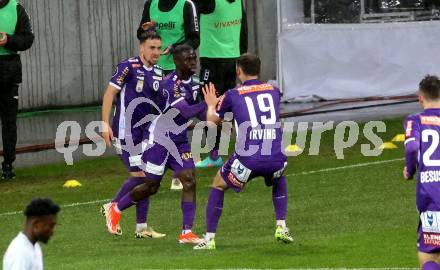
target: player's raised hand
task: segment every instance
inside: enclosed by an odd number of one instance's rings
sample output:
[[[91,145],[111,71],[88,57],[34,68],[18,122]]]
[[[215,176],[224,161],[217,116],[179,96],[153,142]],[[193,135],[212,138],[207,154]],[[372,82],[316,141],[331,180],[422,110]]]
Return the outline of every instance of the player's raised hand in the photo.
[[[2,32],[0,32],[0,46],[3,46],[7,43],[8,39],[6,33]]]
[[[108,123],[104,122],[103,123],[103,127],[101,135],[102,136],[104,140],[106,145],[109,147],[111,147],[112,146],[113,134],[112,130]]]
[[[215,84],[210,83],[209,84],[204,86],[203,91],[203,92],[205,99],[206,104],[207,102],[208,107],[215,107],[219,101],[221,99],[217,97],[216,93],[216,89],[214,85]]]
[[[408,175],[407,169],[406,165],[403,170],[403,176],[405,180],[410,180],[414,177]]]

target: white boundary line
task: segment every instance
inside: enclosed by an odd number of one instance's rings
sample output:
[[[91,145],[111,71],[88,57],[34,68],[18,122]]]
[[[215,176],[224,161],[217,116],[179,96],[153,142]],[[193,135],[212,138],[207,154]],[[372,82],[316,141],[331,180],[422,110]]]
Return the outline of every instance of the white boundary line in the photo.
[[[396,159],[386,160],[371,162],[361,163],[343,166],[323,169],[319,170],[307,171],[291,174],[286,175],[286,177],[299,176],[307,175],[311,174],[341,170],[349,169],[354,168],[365,167],[373,165],[378,165],[382,164],[395,162],[404,160],[404,158],[400,158]],[[84,202],[79,202],[65,205],[61,205],[61,208],[67,208],[86,205],[108,202],[112,199],[102,199],[104,200],[99,200]],[[12,212],[0,213],[0,217],[16,215],[24,213],[22,211],[16,211]],[[377,270],[386,269],[392,269],[396,270],[403,269],[411,269],[409,268],[364,268],[367,269],[379,269]],[[329,268],[315,268],[318,269],[331,269]],[[338,268],[342,270],[346,268]],[[361,268],[355,268],[358,269],[363,269]]]
[[[334,171],[355,168],[364,167],[372,165],[378,165],[382,164],[395,162],[404,160],[404,158],[399,158],[397,159],[385,160],[372,162],[362,163],[337,167],[322,169],[320,170],[308,171],[297,173],[285,175],[286,177],[293,176],[299,176],[317,173]],[[381,268],[376,268],[379,269]],[[392,268],[395,269],[397,268]]]
[[[94,204],[106,202],[108,202],[112,199],[103,199],[105,200],[100,200],[85,202],[80,202],[69,204],[59,206],[61,207],[61,209],[66,208],[74,207],[78,206]],[[0,213],[0,217],[6,216],[10,216],[14,215],[23,214],[23,211],[16,211],[12,212]]]

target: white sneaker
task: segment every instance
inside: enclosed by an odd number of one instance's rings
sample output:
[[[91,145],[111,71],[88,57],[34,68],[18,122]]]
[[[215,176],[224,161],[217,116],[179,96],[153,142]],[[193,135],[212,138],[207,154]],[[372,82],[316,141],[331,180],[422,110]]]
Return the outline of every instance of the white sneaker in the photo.
[[[173,178],[171,181],[171,185],[170,190],[182,190],[183,188],[183,186],[178,178]]]
[[[200,243],[193,247],[194,250],[216,250],[215,239],[204,239],[204,240],[200,242]]]

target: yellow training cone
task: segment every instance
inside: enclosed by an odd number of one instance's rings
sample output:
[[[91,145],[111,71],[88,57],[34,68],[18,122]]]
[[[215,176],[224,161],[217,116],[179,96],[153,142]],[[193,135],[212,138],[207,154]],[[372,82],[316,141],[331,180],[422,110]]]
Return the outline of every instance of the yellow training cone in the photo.
[[[386,142],[384,143],[378,148],[383,149],[394,149],[398,147],[394,144],[390,142]]]
[[[405,135],[403,134],[398,134],[391,140],[394,142],[401,142],[405,141]]]
[[[68,180],[64,183],[63,187],[72,188],[79,187],[83,185],[79,182],[80,181],[75,180]]]
[[[285,152],[300,152],[304,150],[302,149],[296,145],[290,145],[285,148]]]

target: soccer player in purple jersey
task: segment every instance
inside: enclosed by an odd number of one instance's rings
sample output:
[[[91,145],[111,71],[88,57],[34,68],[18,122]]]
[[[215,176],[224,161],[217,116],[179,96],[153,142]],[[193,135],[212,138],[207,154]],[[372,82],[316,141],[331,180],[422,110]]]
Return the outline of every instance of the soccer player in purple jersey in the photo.
[[[161,46],[162,44],[160,36],[154,31],[144,31],[140,37],[140,55],[126,60],[122,62],[118,65],[114,74],[104,95],[102,110],[102,119],[104,123],[104,128],[102,135],[107,146],[111,146],[113,140],[117,152],[126,167],[130,173],[130,177],[124,182],[121,188],[112,201],[114,203],[118,202],[123,196],[137,186],[143,183],[145,175],[140,167],[143,149],[131,149],[127,145],[127,141],[130,139],[133,145],[138,145],[142,148],[145,147],[144,141],[148,135],[148,126],[144,125],[136,128],[132,127],[144,116],[155,111],[149,104],[143,103],[136,107],[131,115],[126,115],[126,110],[130,103],[139,98],[146,98],[150,100],[155,100],[162,78],[162,71],[156,64],[161,52]],[[136,223],[135,238],[160,238],[166,235],[155,232],[151,227],[147,225],[147,216],[149,205],[149,198],[146,198],[136,204]],[[109,233],[117,235],[121,235],[122,231],[119,224],[115,227],[108,227]],[[111,128],[109,122],[113,101],[116,96],[116,109],[112,124]],[[102,212],[108,220],[110,207],[112,203],[102,205]],[[127,118],[132,118],[129,124]]]
[[[176,70],[168,75],[163,82],[157,101],[159,106],[163,112],[150,127],[150,141],[154,144],[147,150],[147,154],[143,156],[145,178],[145,183],[138,186],[128,193],[116,204],[111,207],[111,227],[117,226],[122,211],[137,202],[156,193],[166,169],[170,167],[183,184],[181,203],[182,215],[182,231],[178,239],[178,243],[198,243],[202,240],[192,232],[192,228],[195,216],[196,204],[196,193],[195,168],[187,135],[187,124],[188,120],[206,110],[206,103],[196,103],[199,87],[198,81],[192,76],[196,70],[197,59],[194,50],[189,45],[179,45],[172,51]],[[159,136],[167,137],[172,145],[167,144],[166,139],[158,144]],[[173,119],[169,119],[169,110],[174,110]],[[176,149],[175,156],[169,149]]]
[[[419,83],[419,100],[424,110],[422,113],[408,116],[404,121],[405,137],[405,148],[406,166],[404,167],[403,174],[405,179],[412,179],[418,169],[416,188],[416,199],[417,209],[420,215],[418,230],[418,242],[417,240],[419,262],[422,270],[440,270],[438,262],[440,254],[440,150],[439,146],[440,138],[440,82],[439,77],[428,75]]]
[[[289,244],[293,239],[286,225],[287,197],[287,190],[286,181],[283,175],[284,170],[287,165],[287,159],[281,150],[282,133],[279,115],[280,107],[280,90],[271,85],[263,83],[258,80],[261,64],[260,59],[255,55],[246,53],[240,56],[237,61],[236,68],[237,76],[242,83],[241,87],[229,90],[221,97],[217,99],[215,86],[210,84],[203,89],[205,100],[208,106],[207,115],[207,121],[218,123],[227,113],[232,111],[236,127],[237,139],[234,153],[218,172],[213,181],[206,209],[206,222],[207,228],[205,239],[193,249],[215,249],[215,236],[218,223],[223,208],[224,192],[229,189],[239,193],[250,180],[256,177],[263,177],[267,186],[272,186],[272,192],[273,204],[275,209],[276,223],[275,238]]]

